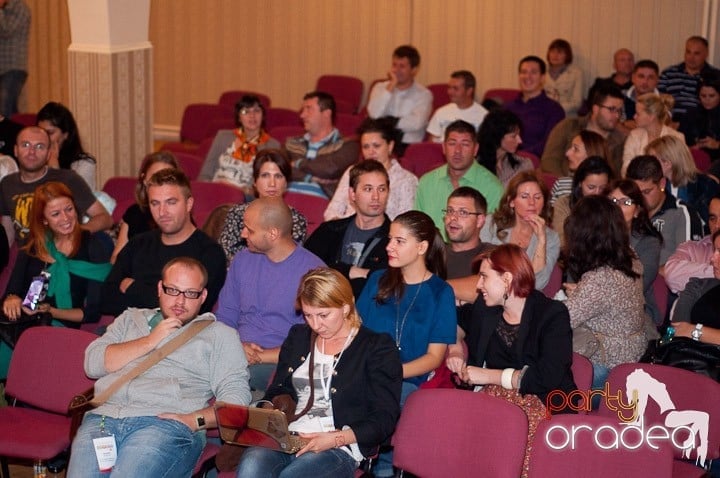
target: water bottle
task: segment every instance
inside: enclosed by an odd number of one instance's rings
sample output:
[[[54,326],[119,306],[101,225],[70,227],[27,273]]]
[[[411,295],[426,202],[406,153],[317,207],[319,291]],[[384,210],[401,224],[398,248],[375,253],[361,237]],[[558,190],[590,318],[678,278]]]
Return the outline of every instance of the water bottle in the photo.
[[[33,474],[33,478],[47,478],[47,469],[46,465],[43,460],[39,459],[34,461]]]

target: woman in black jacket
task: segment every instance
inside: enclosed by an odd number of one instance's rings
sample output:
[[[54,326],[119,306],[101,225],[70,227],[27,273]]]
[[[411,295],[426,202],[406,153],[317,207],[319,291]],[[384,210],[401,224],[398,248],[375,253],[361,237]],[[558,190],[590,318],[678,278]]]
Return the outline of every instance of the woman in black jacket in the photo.
[[[298,432],[307,444],[294,455],[258,447],[250,448],[244,453],[236,476],[265,476],[271,469],[276,473],[282,468],[282,477],[352,477],[361,460],[376,453],[378,448],[392,433],[400,413],[399,399],[402,380],[402,367],[397,349],[389,335],[375,333],[364,327],[356,310],[351,286],[343,275],[330,268],[317,268],[306,273],[299,288],[297,301],[307,323],[294,326],[282,346],[275,377],[264,398],[276,408],[283,410],[291,421],[290,431]],[[313,379],[309,380],[310,369]]]

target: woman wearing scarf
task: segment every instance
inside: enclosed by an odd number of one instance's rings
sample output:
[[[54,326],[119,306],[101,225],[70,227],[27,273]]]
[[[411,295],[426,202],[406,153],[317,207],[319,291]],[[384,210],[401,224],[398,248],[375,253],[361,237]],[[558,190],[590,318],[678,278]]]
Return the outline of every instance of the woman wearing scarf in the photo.
[[[109,261],[110,252],[104,242],[94,234],[81,229],[72,194],[66,186],[57,182],[49,182],[39,186],[35,191],[30,214],[30,236],[26,245],[18,253],[17,260],[9,281],[3,305],[3,312],[6,318],[12,321],[38,313],[47,313],[52,317],[54,325],[79,327],[80,323],[95,322],[99,320],[100,287],[111,268]],[[44,301],[29,306],[24,300],[31,284],[43,276],[47,277],[47,295]]]

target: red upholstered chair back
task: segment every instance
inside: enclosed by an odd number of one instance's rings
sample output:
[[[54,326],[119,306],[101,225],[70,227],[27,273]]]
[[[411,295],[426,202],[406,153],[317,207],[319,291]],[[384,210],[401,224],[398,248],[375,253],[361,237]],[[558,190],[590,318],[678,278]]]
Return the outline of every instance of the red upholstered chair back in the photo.
[[[574,381],[578,389],[578,390],[585,391],[590,390],[594,376],[592,363],[588,358],[576,352],[573,352],[573,357],[571,369],[573,374]]]
[[[425,173],[445,164],[446,164],[445,158],[442,149],[442,144],[427,142],[415,143],[408,146],[403,157],[399,161],[402,167],[410,171],[419,178]]]
[[[543,289],[543,293],[549,298],[553,298],[558,291],[562,288],[562,270],[558,264],[556,263],[553,268],[550,278],[547,284]]]
[[[194,200],[193,209],[192,213],[197,227],[202,227],[214,209],[223,204],[243,204],[245,200],[245,196],[242,190],[231,185],[217,182],[195,181],[191,181],[191,189]]]
[[[521,150],[518,150],[516,153],[518,156],[525,157],[531,160],[534,168],[539,168],[540,166],[540,159],[534,154],[530,152]]]
[[[707,460],[717,459],[720,455],[720,384],[706,376],[677,368],[660,365],[640,363],[625,363],[612,368],[607,380],[611,394],[615,394],[620,390],[623,394],[624,403],[627,403],[627,379],[633,373],[636,382],[641,384],[636,387],[642,394],[651,392],[643,416],[645,430],[654,425],[665,425],[666,420],[676,422],[674,426],[687,425],[691,422],[697,425],[699,430],[706,430],[708,435]],[[611,409],[605,400],[601,400],[598,415],[617,419],[617,412]],[[675,434],[677,443],[683,443],[688,436],[686,431],[681,430]],[[708,422],[704,423],[698,419],[703,412],[707,414]],[[682,450],[674,449],[676,459],[682,457]],[[696,458],[696,450],[693,449],[690,458]],[[675,415],[687,415],[679,418]],[[634,373],[640,369],[639,375]],[[696,436],[696,446],[698,441]]]
[[[433,112],[439,108],[449,103],[450,102],[450,98],[448,94],[448,83],[437,83],[426,86],[431,92],[433,96],[433,101],[432,106]]]
[[[516,478],[520,475],[527,439],[528,423],[525,413],[517,406],[486,394],[452,389],[422,389],[411,394],[405,404],[392,441],[394,448],[393,462],[395,466],[424,478],[447,477],[461,478],[465,477],[490,476],[497,478]]]
[[[656,304],[658,308],[660,315],[661,320],[666,316],[670,291],[664,278],[662,275],[658,274],[655,279],[653,283],[653,291]]]
[[[545,172],[538,170],[540,173],[542,178],[546,185],[548,189],[548,190],[552,190],[552,188],[558,178],[556,175],[551,173]]]
[[[233,116],[234,112],[233,108],[225,105],[200,103],[195,103],[187,106],[184,111],[181,123],[180,136],[182,142],[189,142],[197,144],[207,138],[215,135],[218,130],[224,127],[232,127],[234,124]]]
[[[639,477],[668,478],[672,477],[673,463],[672,451],[669,446],[659,446],[656,451],[646,445],[633,450],[620,446],[616,449],[602,450],[595,442],[595,430],[601,430],[598,436],[599,442],[603,444],[611,443],[615,435],[621,433],[625,427],[612,418],[587,415],[564,414],[553,416],[551,420],[543,420],[537,428],[530,457],[529,478],[566,477]],[[582,428],[575,433],[574,448],[570,443],[560,448],[568,440],[573,427],[589,427],[590,430]],[[632,437],[633,445],[638,441],[635,433]]]
[[[323,75],[318,80],[316,86],[316,90],[326,92],[332,95],[336,103],[337,113],[355,114],[358,112],[362,98],[364,86],[363,82],[358,78],[352,76],[338,75]]]
[[[367,102],[368,102],[373,89],[375,85],[381,82],[388,80],[388,77],[380,78],[375,79],[371,82],[369,87],[367,91],[367,97],[365,101],[365,105],[363,107],[360,111],[360,115],[363,119],[368,117],[367,106]]]
[[[258,97],[261,103],[266,110],[271,107],[271,101],[270,97],[264,94],[259,93],[250,91],[238,90],[229,90],[231,91],[226,91],[221,94],[218,101],[218,104],[228,106],[234,108],[236,103],[240,100],[242,96],[247,95],[254,95]]]
[[[488,100],[492,100],[497,102],[502,105],[511,101],[515,99],[520,93],[520,89],[506,88],[495,88],[486,90],[484,95],[482,101]]]
[[[711,163],[711,159],[708,153],[701,149],[694,147],[689,149],[690,150],[696,166],[699,171],[703,172],[707,172],[710,167]]]
[[[17,257],[18,251],[18,246],[16,240],[9,249],[8,262],[6,266],[0,273],[0,293],[4,294],[6,290],[12,270],[14,269]]]
[[[324,220],[323,214],[329,203],[329,200],[321,197],[305,194],[293,192],[288,192],[282,197],[288,206],[293,207],[305,216],[307,223],[307,230],[306,237],[309,237],[314,231]]]
[[[116,176],[107,180],[102,189],[106,193],[116,200],[117,204],[112,215],[114,223],[119,223],[124,213],[129,206],[135,203],[135,198],[134,193],[137,182],[137,178],[128,176]]]
[[[180,167],[190,180],[194,180],[198,177],[204,161],[204,156],[202,157],[192,153],[176,151],[173,154],[179,163]]]
[[[285,108],[269,108],[266,112],[266,117],[265,119],[266,127],[269,132],[274,128],[282,126],[289,126],[302,128],[302,123],[298,112],[297,111]]]
[[[362,117],[356,114],[338,113],[336,116],[335,127],[339,130],[340,134],[344,137],[356,136],[358,128],[362,122]]]
[[[55,413],[65,415],[70,401],[74,396],[92,387],[94,382],[85,375],[83,365],[85,349],[98,336],[86,331],[67,328],[38,326],[28,329],[20,336],[11,360],[7,378],[6,393],[24,403]]]

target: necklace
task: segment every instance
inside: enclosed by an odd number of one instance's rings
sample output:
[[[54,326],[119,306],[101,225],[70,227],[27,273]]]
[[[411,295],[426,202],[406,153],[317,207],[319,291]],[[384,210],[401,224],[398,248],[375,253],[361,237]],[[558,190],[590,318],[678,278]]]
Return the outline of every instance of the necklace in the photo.
[[[416,292],[402,318],[400,321],[400,301],[397,302],[396,309],[395,336],[395,340],[396,346],[398,350],[402,350],[401,345],[401,340],[405,324],[408,316],[419,294],[426,279],[426,275],[424,274]]]
[[[324,397],[327,402],[330,398],[330,391],[332,378],[336,367],[342,356],[345,350],[355,335],[356,330],[353,326],[340,352],[334,358],[330,367],[329,373],[327,377],[327,383],[324,371],[324,364],[320,364],[320,379]],[[323,339],[321,353],[325,356],[325,339]],[[312,375],[313,371],[310,371],[310,375]]]

